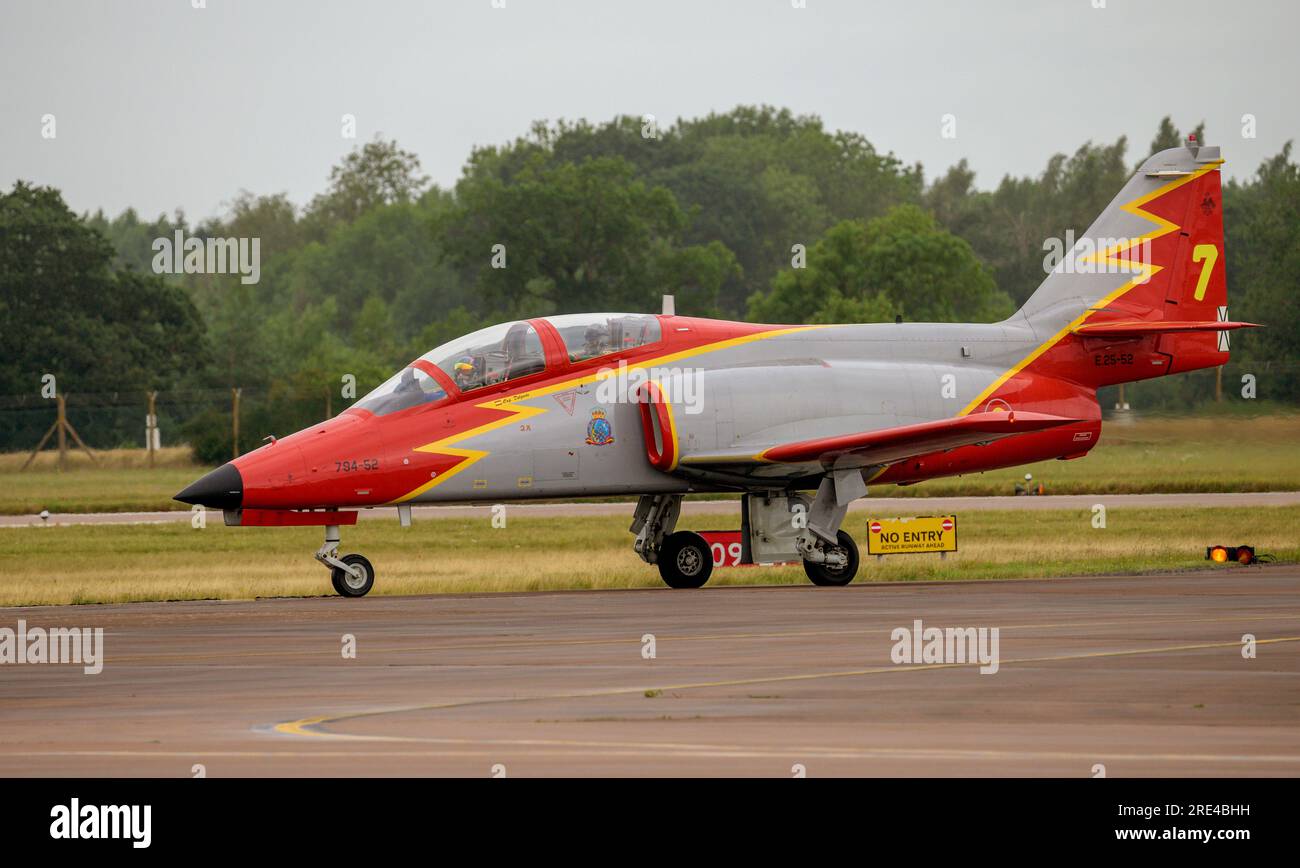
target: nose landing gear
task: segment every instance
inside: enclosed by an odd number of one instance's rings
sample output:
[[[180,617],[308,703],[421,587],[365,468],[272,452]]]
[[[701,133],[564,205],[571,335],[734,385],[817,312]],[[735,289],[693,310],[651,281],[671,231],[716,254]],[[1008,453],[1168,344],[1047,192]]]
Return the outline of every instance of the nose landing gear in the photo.
[[[331,570],[331,581],[335,590],[339,595],[347,597],[360,597],[365,595],[373,588],[375,574],[373,567],[367,558],[359,554],[347,554],[341,558],[337,555],[340,539],[339,525],[326,525],[325,530],[325,542],[315,554],[316,559]]]
[[[341,560],[344,565],[351,568],[351,572],[339,567],[331,568],[331,579],[333,587],[341,596],[358,597],[366,595],[373,586],[374,580],[374,570],[368,559],[361,555],[356,553],[345,555]]]

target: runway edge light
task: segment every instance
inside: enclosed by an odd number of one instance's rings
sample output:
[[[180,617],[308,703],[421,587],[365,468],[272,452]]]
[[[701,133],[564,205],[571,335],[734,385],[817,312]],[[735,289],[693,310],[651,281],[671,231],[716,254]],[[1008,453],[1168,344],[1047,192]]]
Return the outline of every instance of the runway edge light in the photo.
[[[1207,547],[1206,552],[1206,559],[1219,563],[1226,563],[1230,561],[1234,561],[1243,565],[1250,565],[1257,561],[1254,546],[1230,546],[1216,545]]]

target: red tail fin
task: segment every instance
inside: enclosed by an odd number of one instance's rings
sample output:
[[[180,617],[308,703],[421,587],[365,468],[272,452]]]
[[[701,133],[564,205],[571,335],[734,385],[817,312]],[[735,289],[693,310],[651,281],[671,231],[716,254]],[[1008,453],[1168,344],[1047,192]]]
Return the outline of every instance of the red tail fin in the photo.
[[[1152,277],[1151,293],[1142,292],[1134,301],[1143,300],[1160,311],[1156,318],[1182,322],[1228,322],[1228,318],[1220,170],[1217,165],[1192,177],[1189,182],[1149,203],[1147,210],[1174,223],[1179,227],[1162,240],[1170,258],[1164,262],[1158,257],[1154,262],[1164,265],[1163,273]],[[1155,350],[1172,357],[1166,374],[1220,365],[1228,361],[1229,337],[1227,331],[1170,332],[1160,336]],[[1149,308],[1145,319],[1152,318]]]
[[[1059,328],[1081,340],[1091,366],[1105,369],[1090,371],[1082,380],[1098,385],[1135,380],[1221,365],[1228,360],[1229,330],[1250,325],[1228,321],[1219,149],[1190,146],[1167,150],[1148,159],[1075,248],[1073,261],[1050,275],[1026,305],[1025,312],[1034,327]],[[1082,312],[1071,317],[1071,302],[1082,303]]]

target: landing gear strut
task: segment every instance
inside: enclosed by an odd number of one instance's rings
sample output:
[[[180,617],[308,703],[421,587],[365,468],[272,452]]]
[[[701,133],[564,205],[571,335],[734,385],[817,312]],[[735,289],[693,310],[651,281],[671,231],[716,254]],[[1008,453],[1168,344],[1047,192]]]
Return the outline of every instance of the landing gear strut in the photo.
[[[845,530],[838,530],[838,545],[827,548],[827,560],[819,564],[805,559],[803,563],[806,574],[813,584],[820,586],[843,586],[849,584],[855,576],[859,566],[859,551],[853,538]]]
[[[325,542],[315,554],[316,559],[331,570],[331,581],[336,593],[346,597],[360,597],[365,595],[373,588],[375,574],[371,563],[361,554],[349,554],[339,558],[338,553],[340,538],[339,525],[326,525],[325,530]]]
[[[811,581],[818,586],[844,586],[853,581],[859,566],[859,552],[851,535],[840,529],[851,501],[865,494],[866,488],[859,470],[847,470],[830,473],[823,478],[808,511],[806,527],[796,537],[796,546],[803,560],[805,571]]]
[[[712,551],[701,535],[689,531],[673,532],[680,513],[683,496],[674,494],[641,496],[630,529],[636,536],[633,548],[645,563],[657,565],[662,578],[669,587],[680,589],[701,587],[709,580],[713,566]]]

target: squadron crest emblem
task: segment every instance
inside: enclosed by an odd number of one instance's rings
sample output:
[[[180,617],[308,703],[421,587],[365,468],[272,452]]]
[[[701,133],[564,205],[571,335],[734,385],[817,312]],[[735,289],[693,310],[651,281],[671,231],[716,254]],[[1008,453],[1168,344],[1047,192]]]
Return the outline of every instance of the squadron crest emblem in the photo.
[[[587,427],[586,444],[601,446],[614,443],[611,424],[604,409],[598,407],[592,410],[591,417]]]

